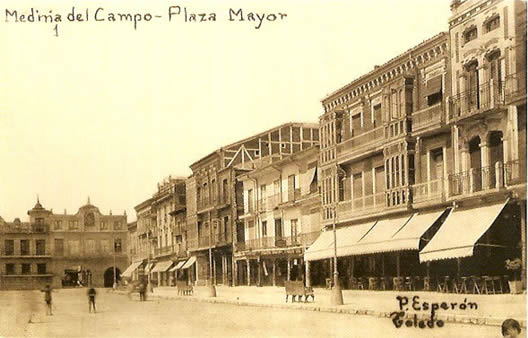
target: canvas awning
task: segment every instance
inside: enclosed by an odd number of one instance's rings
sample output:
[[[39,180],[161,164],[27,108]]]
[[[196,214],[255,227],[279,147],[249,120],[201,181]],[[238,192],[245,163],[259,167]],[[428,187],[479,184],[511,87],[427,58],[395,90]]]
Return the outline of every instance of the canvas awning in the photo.
[[[423,248],[419,254],[420,262],[467,257],[473,255],[474,247],[477,242],[492,225],[503,209],[508,201],[506,202],[471,208],[456,210],[450,214],[428,244]]]
[[[185,264],[186,260],[185,260],[178,262],[178,263],[168,271],[173,272],[178,270],[181,269],[184,264]]]
[[[409,220],[405,226],[395,233],[389,241],[385,245],[386,252],[394,251],[415,250],[419,250],[420,240],[425,233],[442,215],[446,210],[444,209],[439,211],[424,213],[417,213]],[[450,212],[450,208],[448,212]]]
[[[144,270],[145,273],[149,273],[152,268],[154,267],[155,263],[148,263]]]
[[[142,261],[138,261],[140,262],[135,262],[128,266],[122,274],[121,272],[121,276],[124,277],[131,277],[133,272],[142,264]]]
[[[153,272],[164,272],[168,270],[169,268],[173,263],[172,261],[161,261],[156,264],[156,266],[150,271]]]
[[[427,81],[426,87],[424,91],[424,96],[428,96],[433,94],[442,92],[442,76],[437,76]]]
[[[345,256],[349,256],[353,254],[353,248],[357,243],[377,222],[369,222],[367,223],[340,228],[336,230],[337,246],[337,256],[341,257]],[[321,234],[317,240],[307,249],[304,256],[305,260],[310,261],[330,258],[334,256],[334,236],[332,230],[327,230]]]
[[[387,244],[393,235],[403,228],[414,215],[407,215],[403,217],[383,219],[377,222],[374,227],[359,240],[354,246],[350,248],[350,254],[357,255],[371,254],[389,251]]]
[[[196,256],[193,256],[191,257],[186,261],[184,265],[182,265],[181,269],[186,269],[191,267],[196,261]]]

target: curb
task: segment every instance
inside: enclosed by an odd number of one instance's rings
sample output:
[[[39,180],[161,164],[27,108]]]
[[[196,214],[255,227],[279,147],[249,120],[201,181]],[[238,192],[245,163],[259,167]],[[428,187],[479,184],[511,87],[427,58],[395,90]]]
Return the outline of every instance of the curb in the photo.
[[[316,305],[314,303],[302,304],[289,303],[287,304],[268,304],[226,299],[193,297],[191,296],[168,296],[158,295],[150,293],[149,296],[157,299],[186,301],[202,303],[221,304],[267,308],[312,311],[318,312],[335,313],[368,316],[382,318],[390,318],[390,312],[356,309],[350,309]],[[488,317],[473,317],[450,314],[438,314],[436,318],[445,322],[472,325],[501,326],[503,319]],[[412,319],[415,313],[418,320],[430,320],[430,315],[422,313],[407,312],[404,319]],[[526,329],[527,322],[525,318],[519,321],[522,327]],[[116,294],[127,295],[126,291],[115,291]]]

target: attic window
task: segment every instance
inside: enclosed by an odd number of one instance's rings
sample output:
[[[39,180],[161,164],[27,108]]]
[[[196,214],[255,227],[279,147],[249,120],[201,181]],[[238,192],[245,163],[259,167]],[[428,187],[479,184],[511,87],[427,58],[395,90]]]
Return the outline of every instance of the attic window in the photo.
[[[463,34],[465,43],[466,43],[473,40],[477,38],[477,30],[476,26],[472,26],[465,30]]]
[[[486,33],[487,32],[489,32],[499,27],[500,25],[500,17],[498,14],[493,16],[492,17],[485,21],[484,25]]]
[[[255,150],[254,152],[255,156],[260,156],[260,154],[259,150]]]

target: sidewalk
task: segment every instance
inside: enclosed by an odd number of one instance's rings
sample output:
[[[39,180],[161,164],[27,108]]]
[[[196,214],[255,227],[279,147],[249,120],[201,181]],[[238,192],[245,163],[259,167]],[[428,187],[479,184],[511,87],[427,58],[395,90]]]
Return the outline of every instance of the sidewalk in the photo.
[[[412,318],[415,313],[419,319],[430,319],[432,306],[437,306],[435,318],[447,322],[467,323],[500,326],[505,318],[516,318],[526,328],[526,294],[518,295],[503,294],[499,295],[445,294],[434,292],[430,292],[343,290],[344,306],[333,306],[329,304],[331,290],[315,288],[315,302],[303,303],[285,303],[285,293],[283,287],[254,287],[242,286],[234,287],[216,286],[217,297],[213,298],[206,297],[206,287],[195,287],[193,296],[178,296],[176,287],[157,287],[148,297],[215,303],[221,303],[250,306],[297,309],[312,311],[332,312],[375,316],[388,318],[392,312],[400,311],[400,302],[396,297],[401,296],[403,304],[407,298],[409,304],[403,305],[403,309],[406,313],[406,318]],[[471,307],[468,303],[476,303],[477,307]],[[413,296],[416,301],[413,309]]]

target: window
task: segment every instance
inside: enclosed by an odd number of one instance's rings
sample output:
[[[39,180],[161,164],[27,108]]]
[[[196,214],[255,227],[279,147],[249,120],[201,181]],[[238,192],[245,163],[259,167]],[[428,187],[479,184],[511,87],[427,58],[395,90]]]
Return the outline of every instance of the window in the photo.
[[[56,239],[54,240],[55,246],[55,252],[54,252],[56,256],[63,256],[64,254],[64,239]]]
[[[261,222],[262,232],[262,237],[266,237],[267,235],[267,221],[263,221]]]
[[[118,238],[114,240],[114,252],[117,253],[121,253],[122,251],[122,245],[121,240],[122,239]]]
[[[427,105],[430,106],[432,106],[441,103],[442,99],[442,93],[440,92],[436,92],[438,93],[434,93],[428,96],[427,97]]]
[[[78,255],[80,252],[80,244],[79,240],[70,240],[69,243],[69,253],[72,255]]]
[[[15,264],[11,263],[8,263],[4,266],[6,266],[6,275],[14,275],[16,273],[15,270]]]
[[[29,255],[30,253],[30,245],[29,240],[20,240],[20,254],[23,255]]]
[[[222,194],[223,200],[226,204],[227,203],[228,197],[228,181],[227,179],[223,179],[222,184]]]
[[[291,231],[292,243],[296,243],[298,238],[298,220],[296,219],[292,219],[291,222]]]
[[[249,213],[253,212],[253,189],[249,189],[247,193],[248,195],[248,207],[247,209]]]
[[[224,216],[223,223],[223,232],[225,235],[228,231],[229,222],[229,218],[228,216]]]
[[[40,263],[38,264],[37,265],[37,274],[45,274],[47,273],[46,264],[47,263]]]
[[[110,252],[110,248],[109,241],[110,240],[104,239],[100,241],[101,245],[101,249],[102,253],[108,253]]]
[[[500,25],[500,16],[498,15],[496,15],[485,22],[485,31],[488,32],[489,32],[499,27]]]
[[[102,221],[100,224],[100,229],[102,230],[106,230],[108,229],[108,225],[106,221]]]
[[[470,28],[463,33],[465,43],[466,43],[473,40],[477,38],[477,28],[475,27],[471,27],[473,28]]]
[[[24,263],[20,266],[22,267],[22,271],[21,271],[23,275],[27,275],[31,274],[31,264],[27,263]]]
[[[70,220],[69,223],[69,229],[72,230],[77,230],[78,228],[78,221],[74,220]]]
[[[14,255],[14,240],[5,240],[4,244],[5,246],[4,251],[5,249],[5,255],[7,256]]]
[[[121,222],[119,221],[115,221],[114,224],[114,230],[121,230]],[[166,221],[166,214],[165,216],[165,223]]]
[[[61,230],[62,228],[62,221],[60,220],[56,220],[55,222],[54,229],[57,230]]]
[[[94,254],[96,253],[96,249],[95,240],[93,239],[87,239],[85,242],[85,253],[88,254]]]
[[[37,240],[35,241],[36,247],[36,255],[45,255],[46,247],[45,240]]]
[[[382,119],[381,104],[378,104],[373,106],[373,123],[374,127],[378,126],[382,124]]]

